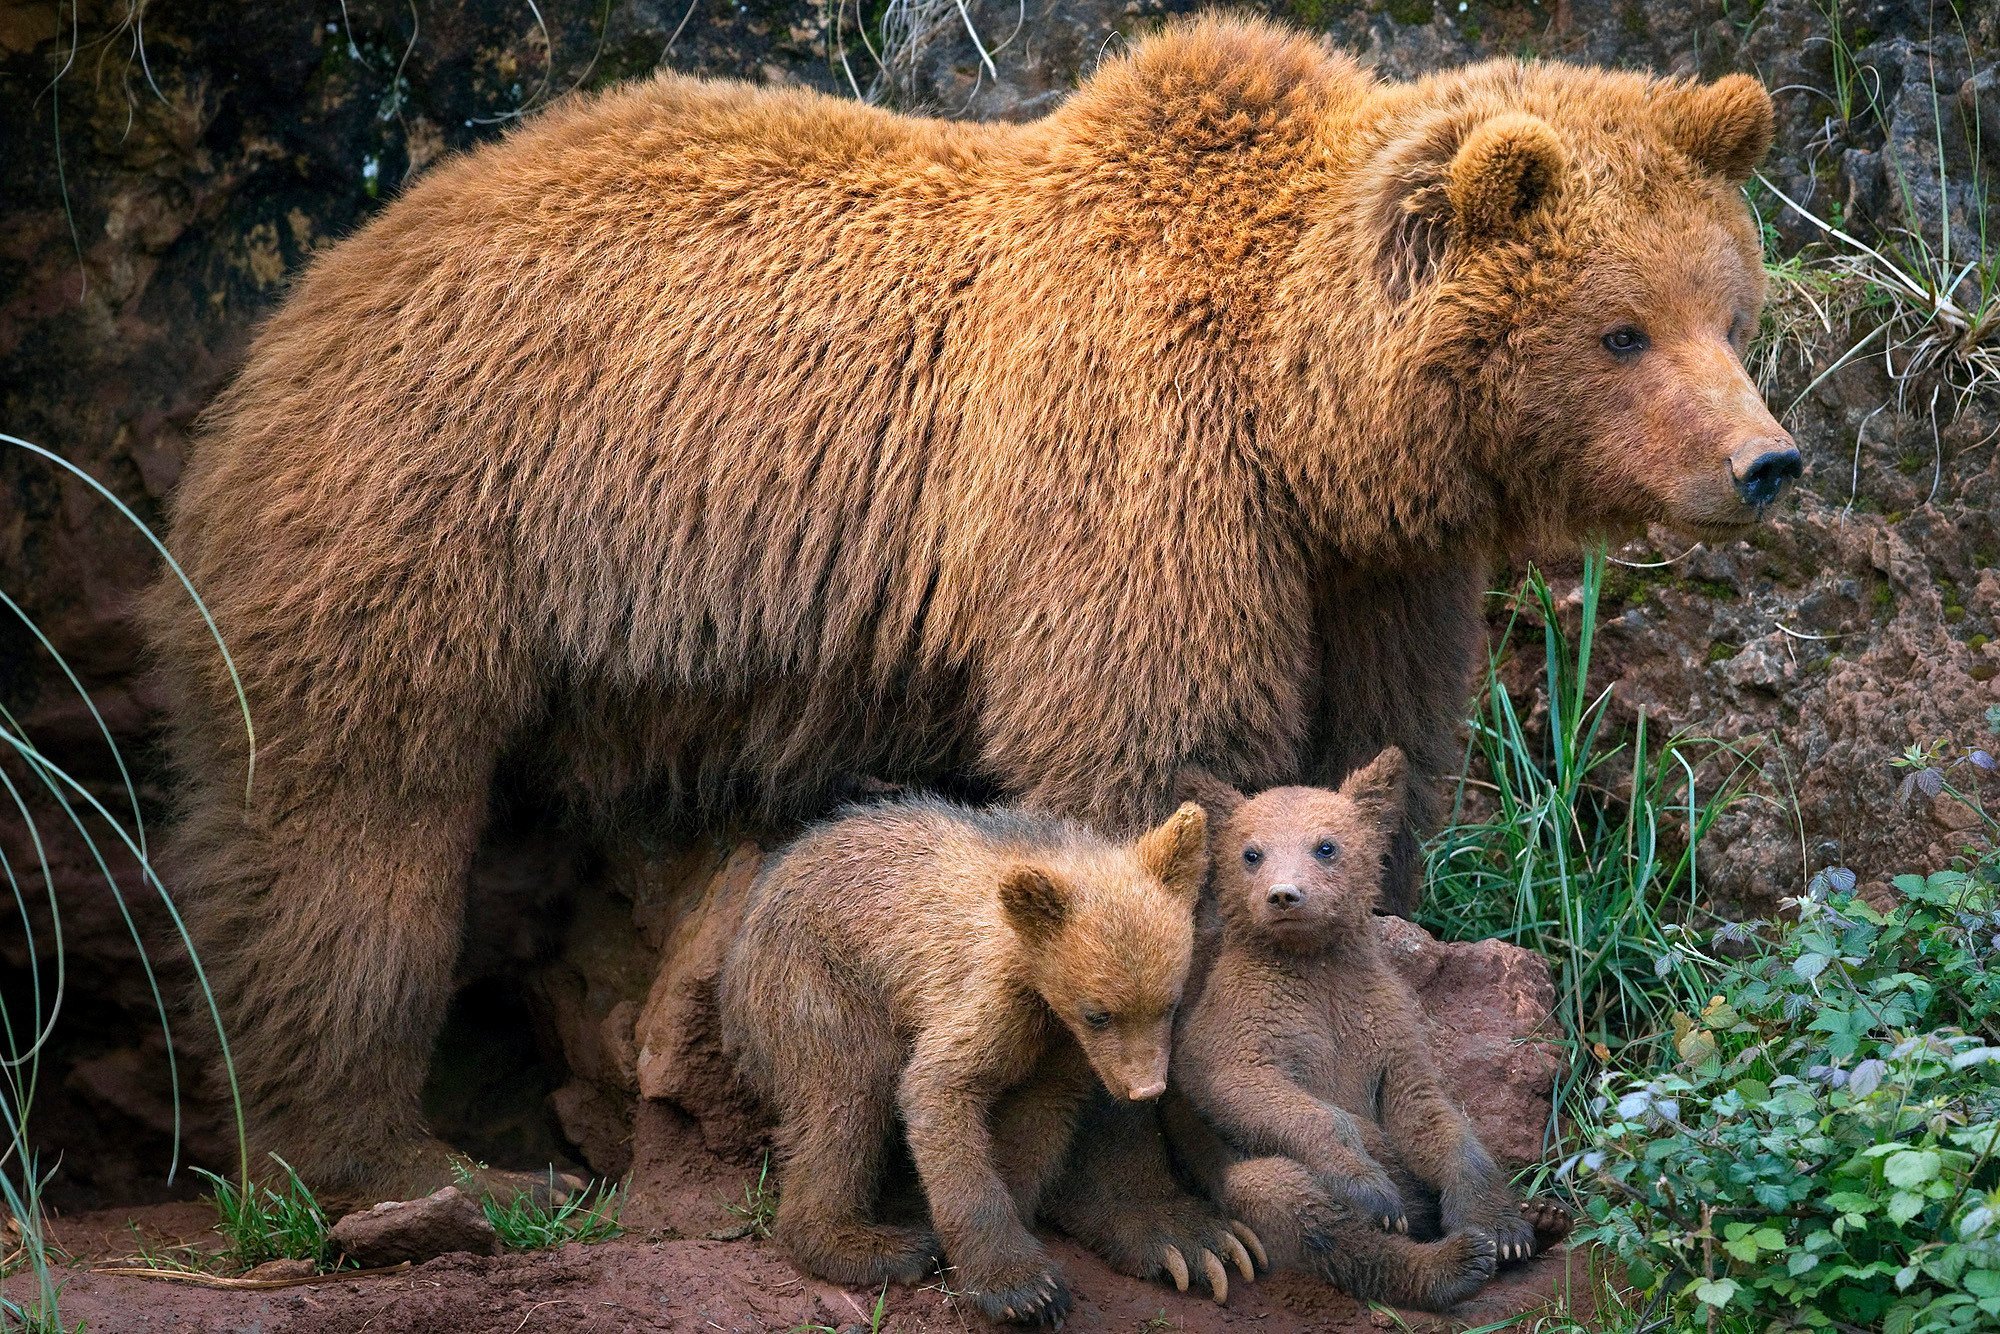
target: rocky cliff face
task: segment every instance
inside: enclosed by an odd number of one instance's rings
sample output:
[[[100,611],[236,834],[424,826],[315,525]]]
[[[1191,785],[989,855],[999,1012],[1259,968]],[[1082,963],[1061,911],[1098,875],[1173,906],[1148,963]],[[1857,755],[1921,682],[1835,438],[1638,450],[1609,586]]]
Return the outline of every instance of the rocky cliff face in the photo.
[[[871,7],[865,43],[854,7],[718,0],[351,0],[312,7],[29,1],[0,16],[0,429],[60,452],[157,525],[195,421],[297,269],[441,155],[490,137],[553,97],[662,66],[874,96],[945,115],[1036,116],[1129,34],[1186,5],[1155,0],[983,0],[909,0]],[[1893,330],[1835,373],[1825,373],[1881,312],[1822,330],[1817,312],[1868,297],[1809,286],[1781,291],[1787,330],[1769,377],[1812,466],[1804,492],[1750,542],[1687,552],[1666,533],[1620,553],[1600,650],[1621,710],[1754,747],[1758,796],[1726,815],[1705,847],[1703,882],[1725,899],[1767,903],[1825,864],[1848,864],[1869,880],[1944,861],[1964,838],[1950,804],[1900,800],[1888,761],[1911,745],[1979,746],[2000,686],[1996,407],[1990,390],[1961,401],[1935,377],[1896,382],[1913,352],[1882,359]],[[1865,239],[1908,229],[1963,265],[1981,246],[1982,180],[2000,170],[2000,9],[1927,0],[1592,0],[1394,0],[1366,5],[1294,0],[1275,8],[1398,76],[1493,54],[1527,54],[1703,75],[1752,69],[1778,91],[1781,142],[1766,172],[1776,190]],[[464,993],[434,1089],[436,1115],[498,1160],[597,1144],[620,1114],[615,1094],[645,1062],[630,1034],[676,910],[656,903],[660,869],[607,868],[522,821],[482,857]],[[164,1048],[136,951],[87,852],[58,839],[45,850],[66,926],[71,989],[36,1115],[74,1199],[157,1192],[172,1124]],[[157,816],[165,801],[150,742],[156,712],[129,606],[157,560],[144,538],[86,485],[17,447],[0,446],[0,584],[64,654],[131,763],[141,803]],[[115,807],[125,792],[94,718],[21,621],[0,612],[0,698],[50,755]],[[1820,238],[1816,226],[1760,188],[1755,199],[1787,251]],[[30,947],[18,930],[0,942],[6,996],[26,998]],[[11,802],[0,802],[0,844],[18,871],[39,859]],[[165,940],[164,915],[127,870],[142,934]]]

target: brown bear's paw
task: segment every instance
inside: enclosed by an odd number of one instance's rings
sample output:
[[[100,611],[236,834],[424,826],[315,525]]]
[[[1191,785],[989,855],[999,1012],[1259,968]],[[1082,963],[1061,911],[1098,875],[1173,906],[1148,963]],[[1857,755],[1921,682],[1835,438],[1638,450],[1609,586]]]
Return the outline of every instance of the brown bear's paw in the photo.
[[[978,1274],[957,1273],[958,1282],[967,1285],[958,1292],[985,1320],[1050,1328],[1059,1326],[1068,1314],[1073,1299],[1059,1271],[1046,1256],[1037,1255]]]
[[[936,1235],[925,1229],[895,1227],[853,1222],[821,1227],[781,1226],[777,1238],[802,1268],[820,1278],[848,1287],[877,1287],[886,1282],[907,1286],[919,1284],[935,1272],[940,1248]]]
[[[1533,1231],[1533,1247],[1536,1254],[1542,1253],[1566,1240],[1575,1224],[1570,1210],[1559,1202],[1548,1199],[1524,1200],[1520,1205],[1520,1212]]]
[[[1387,1174],[1379,1172],[1361,1176],[1326,1175],[1321,1178],[1322,1184],[1333,1199],[1348,1209],[1355,1218],[1375,1225],[1385,1232],[1408,1234],[1409,1224],[1402,1196]]]
[[[1420,1305],[1428,1310],[1445,1311],[1467,1299],[1494,1276],[1498,1261],[1498,1247],[1493,1235],[1477,1229],[1463,1229],[1422,1247],[1426,1251]]]

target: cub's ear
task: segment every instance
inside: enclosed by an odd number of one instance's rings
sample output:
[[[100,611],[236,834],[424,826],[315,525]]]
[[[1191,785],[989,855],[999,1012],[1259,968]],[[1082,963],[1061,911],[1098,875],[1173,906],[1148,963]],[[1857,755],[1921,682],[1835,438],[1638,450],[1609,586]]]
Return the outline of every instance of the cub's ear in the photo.
[[[1193,893],[1198,892],[1207,874],[1207,819],[1201,804],[1188,800],[1163,823],[1140,837],[1136,845],[1137,856],[1145,869],[1172,889]]]
[[[1390,745],[1365,766],[1349,775],[1338,788],[1340,795],[1354,802],[1364,815],[1386,831],[1393,830],[1404,814],[1408,771],[1406,756],[1400,748]]]
[[[1212,823],[1219,823],[1235,813],[1247,800],[1245,794],[1206,769],[1195,765],[1181,770],[1175,785],[1177,794],[1182,800],[1198,803],[1204,810]]]
[[[1011,868],[1003,875],[999,888],[999,901],[1008,920],[1017,932],[1033,940],[1047,940],[1059,931],[1068,915],[1070,896],[1067,888],[1040,868],[1023,864]]]
[[[1657,104],[1661,132],[1667,140],[1703,169],[1732,183],[1747,181],[1772,144],[1775,128],[1774,109],[1768,92],[1758,80],[1746,74],[1731,74],[1709,85],[1680,85],[1661,93]]]
[[[1567,160],[1553,129],[1536,116],[1512,112],[1469,123],[1462,114],[1440,112],[1422,120],[1390,145],[1368,169],[1368,190],[1379,241],[1377,272],[1392,299],[1403,300],[1434,271],[1452,237],[1474,242],[1515,232],[1532,212],[1559,191]]]
[[[1511,111],[1485,120],[1467,135],[1452,159],[1446,174],[1445,189],[1457,231],[1468,238],[1506,234],[1553,193],[1567,161],[1554,130],[1539,117]]]

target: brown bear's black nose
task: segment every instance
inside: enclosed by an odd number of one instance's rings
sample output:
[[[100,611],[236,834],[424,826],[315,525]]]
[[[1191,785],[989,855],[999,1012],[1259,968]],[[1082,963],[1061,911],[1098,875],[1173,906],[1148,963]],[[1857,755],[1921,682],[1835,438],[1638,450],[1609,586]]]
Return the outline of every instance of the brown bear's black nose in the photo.
[[[1760,511],[1773,502],[1787,485],[1801,476],[1803,465],[1800,453],[1788,443],[1784,447],[1768,449],[1756,455],[1734,478],[1736,489],[1744,502]]]
[[[1282,908],[1296,907],[1302,900],[1303,896],[1295,885],[1287,883],[1273,886],[1268,893],[1268,901],[1271,906]]]

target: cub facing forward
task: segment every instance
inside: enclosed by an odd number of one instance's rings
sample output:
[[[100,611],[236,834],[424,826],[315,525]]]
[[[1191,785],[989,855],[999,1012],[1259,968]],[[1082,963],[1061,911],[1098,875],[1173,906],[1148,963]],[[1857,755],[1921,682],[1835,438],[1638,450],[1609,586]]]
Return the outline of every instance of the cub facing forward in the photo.
[[[853,1287],[922,1280],[942,1252],[955,1271],[952,1283],[989,1319],[1059,1321],[1070,1300],[1054,1261],[1028,1231],[1095,1078],[1121,1099],[1151,1100],[1165,1091],[1174,1017],[1190,967],[1194,905],[1206,872],[1204,811],[1192,802],[1132,843],[1112,842],[1065,820],[916,799],[858,810],[806,833],[761,875],[719,987],[724,1038],[778,1114],[784,1178],[774,1233],[806,1270]],[[900,1114],[936,1233],[874,1220],[883,1164]],[[1248,1274],[1242,1247],[1223,1244]]]
[[[1524,1260],[1567,1232],[1568,1217],[1557,1205],[1523,1204],[1443,1085],[1420,1004],[1380,947],[1372,919],[1384,851],[1402,811],[1406,758],[1392,746],[1338,789],[1278,788],[1249,799],[1219,786],[1201,793],[1217,824],[1212,839],[1215,944],[1210,968],[1195,982],[1175,1039],[1175,1096],[1168,1111],[1177,1149],[1203,1184],[1266,1239],[1275,1262],[1305,1265],[1363,1298],[1442,1310],[1470,1295],[1502,1261]]]

